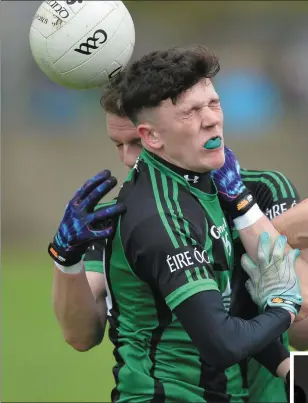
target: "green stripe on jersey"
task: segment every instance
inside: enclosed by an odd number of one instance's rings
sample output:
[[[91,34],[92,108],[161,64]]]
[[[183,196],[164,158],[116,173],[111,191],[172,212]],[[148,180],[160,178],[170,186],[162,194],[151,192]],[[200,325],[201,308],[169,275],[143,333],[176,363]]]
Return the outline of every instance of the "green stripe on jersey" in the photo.
[[[185,237],[180,228],[179,222],[177,217],[172,206],[171,200],[170,200],[168,192],[169,192],[167,181],[167,178],[165,174],[161,174],[161,177],[163,188],[164,197],[169,210],[174,224],[176,229],[179,234],[181,239],[184,246],[187,246],[187,242]],[[177,207],[178,208],[180,208],[179,203]]]
[[[117,200],[115,199],[114,199],[111,201],[97,204],[94,208],[94,210],[96,210],[111,206],[115,204],[116,204]]]
[[[102,261],[98,261],[94,260],[92,261],[84,261],[83,264],[84,262],[85,271],[88,272],[93,272],[104,273],[104,265]]]
[[[292,198],[295,198],[296,196],[294,190],[294,189],[291,183],[285,176],[285,175],[279,172],[275,172],[275,174],[282,177],[282,178],[286,183],[288,187]]]
[[[190,231],[189,228],[189,224],[187,220],[186,219],[185,220],[179,203],[178,196],[179,191],[178,188],[178,184],[174,180],[172,181],[173,187],[173,199],[175,203],[177,210],[177,212],[179,216],[182,220],[184,227],[187,239],[190,239],[191,242],[194,246],[197,243],[195,239],[191,237]]]
[[[267,179],[262,177],[247,177],[242,179],[244,180],[242,181],[253,182],[261,182],[265,184],[271,190],[273,197],[273,201],[278,201],[278,195],[277,190],[274,186],[271,181]]]
[[[263,178],[262,175],[266,175],[270,177],[276,181],[279,186],[281,193],[284,198],[288,197],[287,187],[289,191],[291,196],[291,197],[295,198],[294,190],[290,182],[284,175],[279,172],[261,171],[257,171],[241,170],[241,175],[244,176],[244,181],[255,181],[259,181],[265,184],[270,188],[272,192],[276,194],[274,201],[277,201],[278,197],[277,196],[277,188],[274,192],[273,185],[269,179]],[[257,180],[252,177],[258,177]],[[245,176],[249,176],[247,177],[245,179]],[[252,178],[247,178],[250,176]],[[283,180],[285,183],[284,185]]]
[[[205,280],[204,279],[198,280],[193,281],[191,276],[189,279],[187,275],[187,277],[189,282],[177,289],[173,292],[167,296],[166,301],[170,309],[173,310],[185,300],[199,292],[213,290],[219,291],[216,281],[211,279]]]
[[[155,170],[152,166],[148,165],[150,176],[152,183],[154,195],[155,200],[157,205],[157,209],[164,226],[166,230],[175,249],[179,249],[179,244],[175,236],[174,235],[166,217],[161,201],[155,175]]]

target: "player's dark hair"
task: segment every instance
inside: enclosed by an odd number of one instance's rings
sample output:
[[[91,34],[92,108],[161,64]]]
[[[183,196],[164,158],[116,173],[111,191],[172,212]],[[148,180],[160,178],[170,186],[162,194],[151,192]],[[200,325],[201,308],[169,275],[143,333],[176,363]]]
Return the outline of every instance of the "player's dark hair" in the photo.
[[[122,82],[121,100],[123,109],[128,117],[136,124],[138,115],[144,108],[156,107],[164,100],[171,98],[175,105],[180,94],[192,87],[203,78],[212,78],[217,74],[220,69],[219,61],[215,55],[203,46],[199,45],[194,47],[186,49],[177,47],[166,50],[151,52],[132,64],[127,70]]]
[[[126,114],[122,106],[120,87],[123,77],[123,72],[117,74],[117,76],[113,79],[103,88],[102,95],[100,101],[101,105],[107,113],[111,113],[119,117],[126,117]]]

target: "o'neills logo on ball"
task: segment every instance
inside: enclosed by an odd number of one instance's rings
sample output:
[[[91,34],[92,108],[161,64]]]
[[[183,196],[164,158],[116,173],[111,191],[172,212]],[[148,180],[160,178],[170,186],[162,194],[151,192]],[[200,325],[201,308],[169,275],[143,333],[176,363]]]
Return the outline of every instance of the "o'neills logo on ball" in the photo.
[[[64,19],[68,18],[69,14],[69,12],[66,8],[61,5],[56,1],[46,1],[46,5],[47,3],[59,16],[60,17]]]

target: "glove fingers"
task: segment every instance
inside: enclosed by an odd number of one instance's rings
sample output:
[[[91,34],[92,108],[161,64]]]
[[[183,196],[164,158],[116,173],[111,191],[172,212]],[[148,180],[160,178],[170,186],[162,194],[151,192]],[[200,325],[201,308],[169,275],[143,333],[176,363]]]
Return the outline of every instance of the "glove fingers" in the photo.
[[[245,286],[245,287],[252,298],[253,301],[254,299],[254,284],[252,280],[250,279],[246,281]]]
[[[295,265],[295,263],[297,259],[300,255],[300,250],[298,249],[292,249],[292,250],[288,252],[288,255],[290,260],[293,265]]]
[[[77,191],[73,199],[76,203],[80,204],[80,201],[84,200],[95,188],[102,183],[103,183],[109,178],[110,178],[111,174],[109,170],[104,170],[91,178],[85,182],[83,186]]]
[[[290,286],[292,281],[291,279],[294,279],[295,283],[297,280],[297,278],[295,270],[295,264],[296,260],[300,255],[300,250],[298,249],[292,249],[292,250],[288,252],[284,259],[285,259],[286,264],[285,265],[287,271],[288,269],[290,281]]]
[[[250,278],[255,279],[259,276],[259,270],[256,265],[247,254],[243,254],[241,258],[241,264],[244,270],[248,275]]]
[[[95,212],[88,215],[87,220],[88,224],[85,231],[81,234],[79,236],[80,241],[85,242],[91,242],[102,239],[106,239],[112,235],[114,231],[114,227],[113,223],[111,219],[116,216],[122,214],[127,209],[123,203],[118,203],[107,207],[102,208]]]
[[[109,192],[117,185],[117,179],[111,176],[107,179],[102,182],[103,183],[98,184],[96,188],[80,203],[80,207],[87,210],[88,212],[92,212],[99,201]]]
[[[100,225],[104,227],[104,228],[100,230],[96,230],[89,228],[93,236],[97,239],[104,239],[110,237],[114,231],[114,227],[111,219],[125,212],[127,207],[122,203],[118,203],[109,207],[105,207],[98,211],[93,213],[89,217],[89,222],[92,224],[90,225],[95,227]]]
[[[114,229],[112,225],[111,225],[101,230],[90,230],[92,235],[95,240],[101,240],[109,238],[113,233],[114,231]]]
[[[98,224],[103,221],[110,219],[123,213],[126,211],[126,206],[122,203],[117,203],[108,207],[105,207],[89,215],[89,222],[92,224]]]
[[[269,264],[270,260],[271,242],[270,235],[266,232],[264,232],[260,234],[259,239],[257,255],[258,260],[257,264],[261,270],[265,268],[265,267]]]
[[[287,243],[287,239],[284,235],[280,235],[275,241],[275,242],[272,253],[271,263],[275,263],[282,262],[283,259],[285,254],[285,251]]]

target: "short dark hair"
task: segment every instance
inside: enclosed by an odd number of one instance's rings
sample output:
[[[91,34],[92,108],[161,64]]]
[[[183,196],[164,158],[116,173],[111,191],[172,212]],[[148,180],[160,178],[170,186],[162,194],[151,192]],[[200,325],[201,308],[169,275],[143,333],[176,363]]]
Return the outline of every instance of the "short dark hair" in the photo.
[[[136,124],[138,115],[144,108],[156,107],[164,100],[171,98],[175,105],[180,94],[192,87],[203,78],[212,78],[219,72],[220,68],[219,62],[215,54],[211,52],[201,44],[187,49],[175,47],[167,50],[155,51],[149,53],[133,63],[127,70],[121,85],[121,105],[127,116]]]
[[[120,89],[123,78],[123,72],[119,72],[117,76],[110,81],[103,89],[102,94],[100,101],[101,105],[107,113],[111,113],[119,117],[126,117],[126,114],[122,106],[121,95],[121,91]]]

